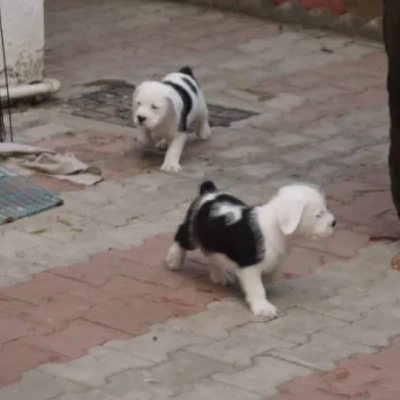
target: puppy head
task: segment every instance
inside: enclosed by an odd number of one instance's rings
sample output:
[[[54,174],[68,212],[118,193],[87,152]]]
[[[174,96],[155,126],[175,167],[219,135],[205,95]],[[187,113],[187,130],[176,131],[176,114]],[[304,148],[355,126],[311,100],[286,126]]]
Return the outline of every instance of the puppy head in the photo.
[[[168,91],[168,88],[160,82],[154,81],[146,81],[139,85],[136,89],[133,96],[133,112],[135,125],[151,130],[158,126],[169,116],[174,112],[173,103]]]
[[[278,221],[281,230],[285,236],[291,235],[302,236],[316,239],[329,237],[333,232],[336,222],[335,218],[331,212],[327,209],[326,202],[323,193],[316,187],[310,185],[300,184],[294,184],[283,187],[279,190],[276,198]]]

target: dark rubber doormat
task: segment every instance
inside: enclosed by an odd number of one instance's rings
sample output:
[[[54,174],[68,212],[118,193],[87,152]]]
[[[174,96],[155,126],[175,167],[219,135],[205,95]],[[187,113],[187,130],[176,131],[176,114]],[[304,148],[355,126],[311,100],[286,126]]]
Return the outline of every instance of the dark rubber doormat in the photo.
[[[132,96],[135,86],[127,83],[112,83],[101,87],[100,89],[89,93],[85,93],[79,96],[71,98],[63,102],[63,109],[73,115],[124,126],[132,126]],[[209,119],[211,127],[229,127],[232,123],[246,119],[259,114],[258,113],[246,110],[226,107],[218,105],[209,104]]]

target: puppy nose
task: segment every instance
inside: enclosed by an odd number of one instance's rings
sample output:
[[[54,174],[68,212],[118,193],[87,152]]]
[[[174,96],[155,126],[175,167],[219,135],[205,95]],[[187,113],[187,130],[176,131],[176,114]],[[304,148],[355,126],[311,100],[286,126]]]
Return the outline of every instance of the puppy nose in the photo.
[[[139,115],[137,117],[138,121],[140,124],[143,123],[146,119],[146,117]]]
[[[337,223],[336,219],[335,221],[334,219],[331,224],[332,227],[335,227]]]

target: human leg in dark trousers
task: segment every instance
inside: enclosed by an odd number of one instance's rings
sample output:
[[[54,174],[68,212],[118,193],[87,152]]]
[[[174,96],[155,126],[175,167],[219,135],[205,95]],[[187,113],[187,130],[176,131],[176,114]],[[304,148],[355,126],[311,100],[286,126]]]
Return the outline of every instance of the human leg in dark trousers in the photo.
[[[399,217],[400,219],[400,0],[384,0],[383,25],[383,32],[385,47],[388,58],[388,64],[387,87],[389,99],[390,129],[389,168],[390,174],[392,198]],[[400,254],[393,259],[393,264],[396,269],[400,269]]]

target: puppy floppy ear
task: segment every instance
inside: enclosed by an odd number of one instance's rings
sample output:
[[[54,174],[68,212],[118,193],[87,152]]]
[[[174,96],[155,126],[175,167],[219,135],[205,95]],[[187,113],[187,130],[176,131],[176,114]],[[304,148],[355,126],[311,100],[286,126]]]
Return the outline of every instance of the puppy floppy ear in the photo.
[[[139,93],[141,86],[141,84],[139,84],[135,89],[133,93],[133,99],[134,101],[137,97]]]
[[[173,97],[167,94],[166,93],[166,97],[168,104],[168,110],[167,108],[168,118],[169,118],[179,125],[180,117],[178,114],[178,110],[173,98]]]
[[[279,225],[284,235],[292,235],[297,229],[299,225],[305,209],[305,203],[298,199],[291,199],[284,202],[278,210],[278,219]]]

